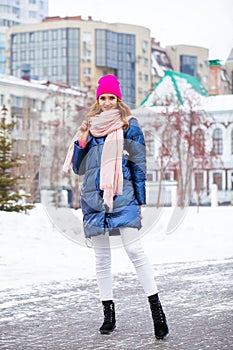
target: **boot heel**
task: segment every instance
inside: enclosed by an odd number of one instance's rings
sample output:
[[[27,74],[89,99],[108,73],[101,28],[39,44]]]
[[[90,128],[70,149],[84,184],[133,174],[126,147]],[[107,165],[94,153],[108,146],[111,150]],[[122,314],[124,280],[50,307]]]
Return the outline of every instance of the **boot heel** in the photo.
[[[164,314],[162,306],[158,296],[158,294],[153,295],[148,297],[154,325],[154,332],[156,339],[160,340],[163,339],[168,336],[169,332],[165,314]]]

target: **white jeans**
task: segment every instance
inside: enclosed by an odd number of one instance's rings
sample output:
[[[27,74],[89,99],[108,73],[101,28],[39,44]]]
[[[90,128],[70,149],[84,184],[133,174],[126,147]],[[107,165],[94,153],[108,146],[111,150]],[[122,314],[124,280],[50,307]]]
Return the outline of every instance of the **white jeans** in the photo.
[[[121,228],[120,231],[122,242],[127,253],[130,259],[134,266],[140,282],[143,288],[146,295],[149,296],[154,294],[158,292],[156,283],[154,278],[154,274],[150,263],[143,249],[140,238],[138,234],[138,230],[133,228]],[[109,234],[107,233],[104,235],[100,235],[92,237],[92,240],[95,253],[96,261],[96,271],[97,281],[100,293],[100,300],[112,300],[113,298],[112,284],[111,261],[111,251],[109,239]]]

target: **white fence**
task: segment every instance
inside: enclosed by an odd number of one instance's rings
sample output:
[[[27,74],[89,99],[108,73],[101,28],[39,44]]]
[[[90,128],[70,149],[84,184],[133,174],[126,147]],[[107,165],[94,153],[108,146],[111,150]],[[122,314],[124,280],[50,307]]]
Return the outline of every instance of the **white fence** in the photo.
[[[146,189],[147,205],[151,205],[152,206],[156,205],[163,206],[175,206],[176,204],[177,186],[177,182],[175,181],[163,181],[161,185],[157,182],[147,182],[146,185]]]

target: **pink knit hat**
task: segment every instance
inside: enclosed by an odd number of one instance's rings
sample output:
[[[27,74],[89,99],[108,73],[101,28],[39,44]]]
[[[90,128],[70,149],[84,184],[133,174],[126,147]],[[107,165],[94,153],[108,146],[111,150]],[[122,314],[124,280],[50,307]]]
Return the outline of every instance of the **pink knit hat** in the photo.
[[[98,99],[100,95],[105,94],[112,94],[116,96],[120,99],[122,99],[122,94],[120,88],[120,84],[116,77],[113,75],[107,75],[102,77],[98,80],[98,84],[99,84],[96,90],[96,100]]]

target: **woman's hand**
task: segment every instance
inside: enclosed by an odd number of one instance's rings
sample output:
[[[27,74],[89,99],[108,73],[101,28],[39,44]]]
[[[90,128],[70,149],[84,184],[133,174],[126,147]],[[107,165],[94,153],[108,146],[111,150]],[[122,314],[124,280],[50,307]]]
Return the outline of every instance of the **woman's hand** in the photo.
[[[88,138],[89,134],[90,127],[88,121],[84,120],[81,125],[78,129],[78,138],[81,142],[82,141],[86,142]]]

